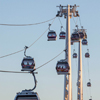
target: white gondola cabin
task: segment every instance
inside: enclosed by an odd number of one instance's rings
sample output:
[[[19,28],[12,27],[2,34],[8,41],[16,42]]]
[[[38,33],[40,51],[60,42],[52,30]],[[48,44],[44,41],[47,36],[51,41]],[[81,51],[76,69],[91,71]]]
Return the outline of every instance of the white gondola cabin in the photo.
[[[61,31],[59,35],[59,39],[65,39],[66,35],[66,33],[62,31]]]
[[[30,91],[28,90],[24,90],[21,92],[17,93],[17,94],[14,100],[40,100],[37,93],[35,92]]]
[[[87,45],[88,43],[86,39],[83,39],[82,41],[82,45]]]
[[[58,74],[58,75],[63,74],[68,74],[69,70],[69,65],[67,61],[65,60],[62,60],[58,61],[56,66],[56,70]]]
[[[71,40],[74,41],[75,41],[79,40],[79,36],[78,32],[74,32],[71,36]]]
[[[77,53],[73,53],[73,58],[77,58]]]
[[[87,53],[85,53],[85,57],[88,58],[90,57],[90,55],[87,51]]]
[[[91,83],[89,81],[87,84],[87,87],[91,87]]]
[[[20,71],[31,71],[35,70],[35,63],[34,58],[33,58],[29,56],[25,56],[27,57],[23,58],[21,65],[22,66],[22,70]]]
[[[57,35],[55,31],[51,30],[48,32],[47,38],[48,36],[48,41],[55,41],[57,39]]]

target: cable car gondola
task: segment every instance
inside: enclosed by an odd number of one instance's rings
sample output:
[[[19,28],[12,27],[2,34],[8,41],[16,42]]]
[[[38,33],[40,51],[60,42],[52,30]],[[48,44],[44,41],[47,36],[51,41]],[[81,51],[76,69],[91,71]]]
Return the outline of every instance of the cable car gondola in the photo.
[[[34,58],[30,57],[31,56],[26,56],[26,49],[29,47],[25,46],[25,50],[24,53],[25,57],[23,59],[21,64],[22,68],[21,72],[22,71],[31,71],[35,70],[35,63]]]
[[[82,45],[87,45],[88,43],[86,39],[83,39],[82,41]]]
[[[21,92],[17,93],[17,94],[14,100],[40,100],[38,96],[37,92],[33,92],[28,90],[24,90]]]
[[[91,83],[89,81],[87,84],[88,87],[91,87]]]
[[[88,58],[90,57],[90,55],[87,51],[87,53],[85,53],[85,57]]]
[[[77,58],[77,53],[74,53],[73,56],[73,58]]]
[[[77,53],[75,53],[75,48],[73,51],[73,58],[77,58]]]
[[[71,36],[71,40],[74,41],[75,41],[79,40],[79,36],[78,32],[74,32]]]
[[[65,32],[61,31],[63,32],[60,32],[59,37],[59,39],[65,39],[66,36],[64,35],[66,35]]]
[[[85,53],[85,57],[88,58],[90,57],[89,50],[89,49],[86,50],[89,52]]]
[[[59,39],[65,39],[66,35],[66,33],[62,31],[63,26],[61,26],[61,31],[59,35]]]
[[[49,24],[49,31],[47,37],[48,37],[48,41],[55,41],[57,39],[57,35],[55,31],[51,30],[50,29],[51,24]]]
[[[76,25],[77,29],[75,29],[71,36],[71,40],[74,41],[76,41],[76,43],[79,39],[79,35],[78,30],[79,32],[78,27],[78,25]]]
[[[55,41],[57,38],[56,32],[52,30],[51,29],[48,33],[47,38],[48,36],[48,41]]]
[[[62,60],[58,61],[56,66],[56,70],[58,74],[58,75],[63,74],[68,74],[69,70],[69,65],[67,61],[65,60]]]
[[[23,58],[21,65],[22,67],[22,71],[31,71],[35,70],[35,63],[34,58],[33,58],[29,56],[25,56],[27,57]]]
[[[91,80],[89,78],[89,82],[87,84],[88,87],[91,87]]]

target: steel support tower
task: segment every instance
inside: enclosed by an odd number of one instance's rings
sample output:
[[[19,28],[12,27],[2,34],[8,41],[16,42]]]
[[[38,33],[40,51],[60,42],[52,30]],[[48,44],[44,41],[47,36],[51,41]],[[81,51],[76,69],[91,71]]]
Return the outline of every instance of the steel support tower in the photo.
[[[60,12],[59,10],[56,16],[58,17],[62,17],[64,14],[64,16],[66,19],[66,35],[65,50],[65,58],[67,61],[70,67],[69,74],[64,76],[65,80],[64,81],[64,100],[72,100],[72,79],[71,64],[71,45],[70,30],[70,18],[72,17],[72,13],[74,17],[78,17],[79,15],[78,16],[78,11],[76,11],[76,8],[79,7],[75,5],[73,6],[69,5],[65,6],[60,6],[62,5],[58,6],[56,6],[60,8]]]
[[[64,100],[72,100],[72,81],[71,76],[72,78],[71,67],[71,45],[70,32],[70,5],[68,5],[66,10],[67,10],[66,24],[66,40],[65,45],[66,43],[65,48],[66,52],[65,53],[65,58],[67,61],[70,67],[68,78],[67,79],[67,75],[63,76],[65,77],[64,82],[65,80],[64,85]],[[67,85],[69,85],[69,86],[67,90]]]
[[[79,42],[79,51],[78,56],[79,54],[78,59],[78,73],[77,86],[77,100],[83,100],[83,85],[82,72],[82,46],[81,48],[82,44],[81,40],[88,38],[87,37],[86,33],[86,29],[85,28],[84,30],[82,25],[82,29],[78,29],[78,26],[76,26],[77,28],[78,33],[79,32],[83,32],[84,33],[84,37],[79,39],[78,44]],[[86,43],[85,45],[87,45]]]
[[[83,88],[82,75],[82,51],[81,47],[82,43],[81,45],[81,39],[79,39],[79,51],[78,64],[78,74],[77,87],[77,100],[83,100]]]

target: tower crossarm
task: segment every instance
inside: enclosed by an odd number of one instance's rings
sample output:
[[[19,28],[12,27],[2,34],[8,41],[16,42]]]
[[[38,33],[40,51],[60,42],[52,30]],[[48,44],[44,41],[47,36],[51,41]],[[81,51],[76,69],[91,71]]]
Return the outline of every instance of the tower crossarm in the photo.
[[[62,17],[64,14],[65,19],[67,15],[67,10],[68,6],[64,6],[61,5],[56,7],[59,7],[60,10],[58,11],[56,16],[58,17]],[[74,17],[79,17],[78,11],[75,9],[80,6],[76,6],[76,3],[74,6],[70,5],[70,17],[72,17],[72,13]]]

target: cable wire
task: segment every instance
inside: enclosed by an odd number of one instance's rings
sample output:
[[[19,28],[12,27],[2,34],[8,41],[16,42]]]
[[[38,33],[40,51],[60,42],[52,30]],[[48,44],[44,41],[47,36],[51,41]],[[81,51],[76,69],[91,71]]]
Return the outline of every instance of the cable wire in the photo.
[[[89,66],[89,59],[87,59],[88,67],[88,74],[89,82],[91,83],[90,75]],[[89,87],[90,97],[91,95],[91,87]]]
[[[81,20],[79,15],[80,26],[81,26]]]
[[[32,73],[30,72],[24,72],[14,71],[10,71],[0,70],[0,72],[7,73]],[[37,72],[34,72],[34,74],[37,74]]]
[[[88,77],[90,80],[90,76],[89,67],[89,60],[87,59],[88,71]]]
[[[64,50],[61,52],[56,56],[42,65],[36,68],[36,70],[42,67],[50,62],[56,58],[61,54],[65,51]],[[29,72],[22,72],[14,71],[10,71],[0,70],[0,72],[11,73],[31,73]]]
[[[8,54],[0,57],[1,58],[2,58],[12,55],[16,54],[20,52],[24,51],[24,49],[17,51],[13,53]],[[47,33],[45,32],[49,29],[47,27],[46,31],[37,39],[27,48],[29,48],[39,40],[44,34],[45,33]],[[51,24],[52,25],[56,17],[55,17]]]
[[[74,17],[72,17],[75,24],[75,28],[76,26],[78,21],[78,17],[75,23]]]
[[[63,49],[63,51],[58,54],[58,55],[53,58],[42,65],[36,68],[36,70],[42,67],[50,62],[56,58],[65,51]]]
[[[0,70],[0,72],[11,73],[31,73],[29,72],[22,72],[14,71],[10,71]]]
[[[61,25],[62,26],[63,26],[61,21],[59,17],[58,18]],[[64,27],[62,28],[66,31]]]
[[[23,49],[21,50],[20,50],[16,52],[9,54],[2,56],[0,58],[2,58],[13,55],[23,51],[25,50]]]
[[[35,41],[27,48],[29,48],[36,42],[44,35],[44,33],[46,33],[49,28],[50,27],[48,27],[45,32]],[[52,25],[56,17],[55,17],[52,22],[51,25]]]
[[[82,62],[83,70],[83,75],[85,82],[86,86],[87,85],[86,78],[85,68],[84,63],[84,58],[83,60],[83,64]],[[86,95],[87,93],[87,97],[89,97],[88,91],[86,87],[86,93],[87,91]],[[83,51],[82,54],[83,56]]]
[[[0,25],[7,26],[27,26],[36,25],[48,22],[54,19],[55,19],[55,17],[46,21],[37,23],[29,24],[0,24]]]

